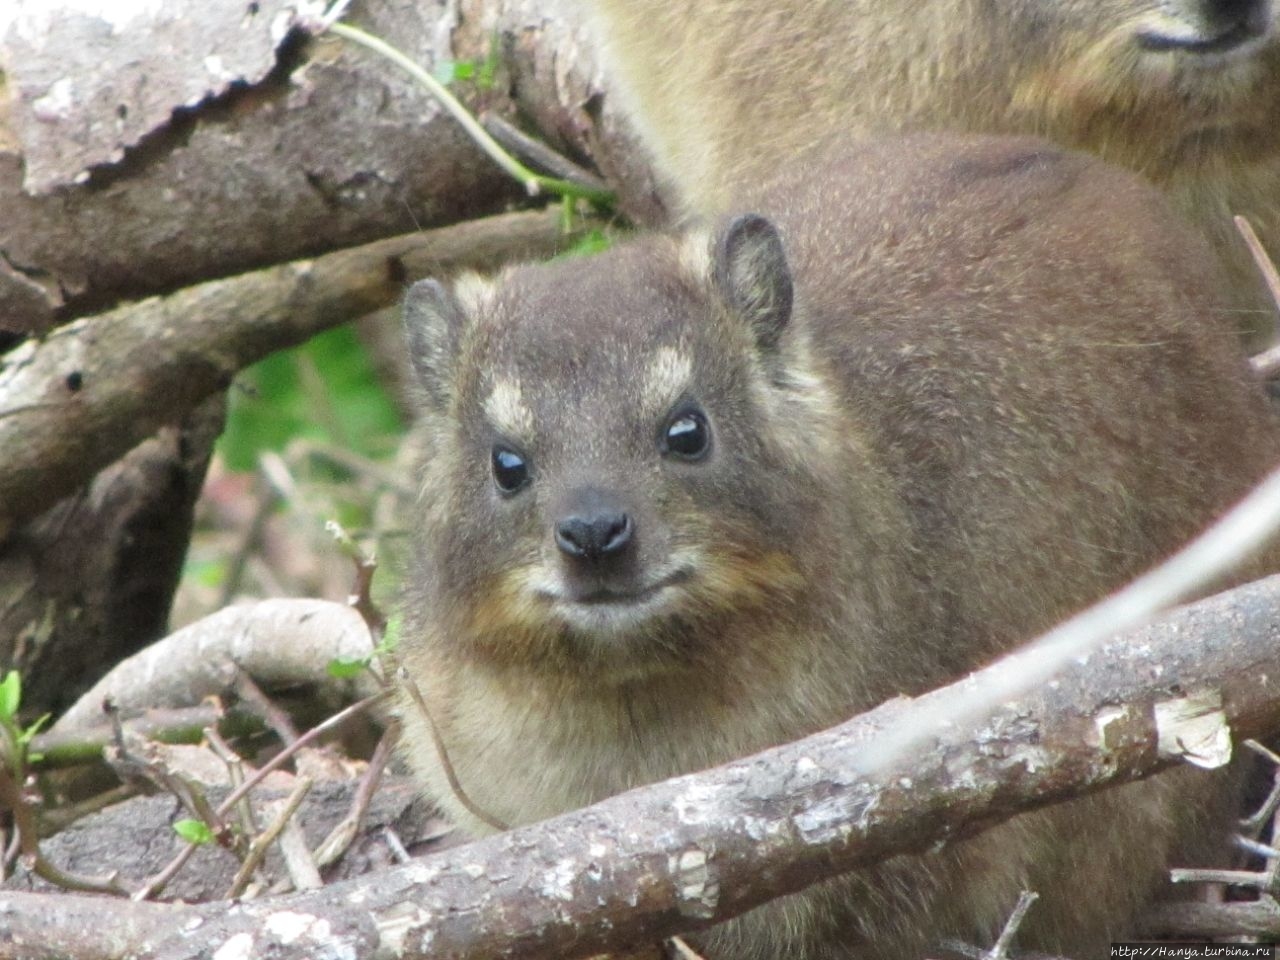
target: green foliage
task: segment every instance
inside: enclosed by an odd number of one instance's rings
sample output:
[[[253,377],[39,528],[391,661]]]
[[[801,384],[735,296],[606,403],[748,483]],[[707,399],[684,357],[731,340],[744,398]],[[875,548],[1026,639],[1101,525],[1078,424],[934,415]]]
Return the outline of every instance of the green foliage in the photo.
[[[476,62],[467,60],[462,61],[442,60],[436,64],[433,74],[440,83],[448,85],[456,82],[470,80],[476,75]]]
[[[43,715],[24,728],[19,724],[18,715],[21,705],[21,678],[17,671],[11,669],[0,683],[0,749],[7,765],[16,778],[21,779],[28,761],[40,758],[28,755],[28,749],[31,741],[50,719],[50,714]]]
[[[182,839],[194,845],[206,845],[215,841],[215,836],[211,828],[204,821],[187,818],[175,822],[172,826],[175,833]]]
[[[328,674],[337,679],[348,679],[358,675],[369,666],[371,660],[368,656],[360,658],[335,658],[330,660],[326,666]]]
[[[444,60],[437,63],[432,74],[439,83],[446,85],[462,82],[473,82],[480,90],[489,90],[493,88],[500,63],[501,46],[498,36],[495,32],[491,37],[488,52],[483,60],[464,60],[460,61]]]
[[[608,250],[613,244],[614,236],[596,227],[585,234],[568,249],[552,259],[557,260],[588,256]]]
[[[0,722],[9,723],[15,723],[21,700],[21,680],[17,671],[10,670],[0,683]]]
[[[387,453],[402,430],[400,419],[389,397],[377,381],[369,357],[349,325],[321,334],[299,348],[274,354],[245,371],[232,394],[227,426],[219,443],[219,451],[233,470],[252,470],[260,451],[282,450],[289,440],[299,436],[330,443],[370,456]]]
[[[356,676],[362,671],[369,668],[374,661],[394,653],[398,645],[401,627],[400,617],[392,616],[387,622],[382,639],[374,650],[367,656],[358,658],[335,658],[329,661],[326,668],[330,676],[339,679],[346,679]]]

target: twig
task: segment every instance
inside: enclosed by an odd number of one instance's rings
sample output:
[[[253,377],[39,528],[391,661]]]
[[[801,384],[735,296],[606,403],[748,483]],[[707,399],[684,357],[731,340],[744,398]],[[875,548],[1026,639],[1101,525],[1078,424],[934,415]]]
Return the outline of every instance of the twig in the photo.
[[[317,864],[307,843],[306,838],[297,817],[288,819],[279,840],[279,846],[293,889],[299,890],[318,889],[324,884]]]
[[[1265,874],[1253,871],[1221,869],[1195,868],[1177,868],[1170,871],[1170,880],[1175,883],[1209,883],[1245,887],[1259,890],[1264,888]]]
[[[481,124],[502,146],[533,164],[562,179],[593,190],[608,191],[605,181],[576,164],[541,141],[529,136],[499,115],[485,111],[479,118]]]
[[[244,761],[218,734],[216,730],[210,728],[206,733],[206,738],[210,748],[223,762],[227,769],[231,788],[237,788],[244,780]],[[259,830],[252,806],[246,798],[236,806],[242,834],[246,836],[254,836]]]
[[[1097,650],[1109,639],[1149,622],[1155,615],[1207,588],[1253,555],[1280,530],[1280,469],[1267,476],[1241,501],[1192,542],[1147,573],[980,673],[963,696],[949,702],[944,713],[938,705],[918,711],[914,722],[884,733],[860,753],[860,767],[868,773],[880,771],[903,760],[913,748],[943,727],[971,720],[1007,701],[1036,688],[1071,661]]]
[[[682,960],[705,960],[702,956],[692,949],[688,945],[682,938],[678,937],[672,937],[667,941]]]
[[[1233,219],[1236,227],[1246,244],[1276,306],[1277,315],[1273,325],[1273,341],[1280,338],[1280,333],[1275,332],[1275,327],[1280,326],[1280,273],[1265,249],[1249,221],[1244,216],[1236,215]],[[1255,370],[1266,379],[1271,379],[1280,374],[1280,343],[1277,343],[1262,353],[1252,358],[1251,362]]]
[[[226,895],[226,899],[233,899],[242,896],[253,874],[261,865],[271,844],[278,838],[285,825],[294,815],[314,783],[310,778],[302,777],[297,784],[270,825],[250,843],[249,850]]]
[[[397,833],[389,826],[384,826],[383,831],[384,839],[387,843],[392,853],[393,858],[396,862],[401,864],[409,862],[412,858]]]
[[[139,709],[157,704],[174,705],[225,692],[234,682],[233,664],[269,686],[333,681],[324,674],[322,665],[335,657],[354,658],[367,655],[374,648],[366,626],[357,614],[341,604],[321,600],[273,599],[226,608],[185,627],[120,663],[72,706],[54,726],[56,732],[95,726],[100,721],[102,701],[109,695],[125,709]]]
[[[1280,756],[1256,740],[1246,740],[1244,746],[1270,761],[1273,766],[1273,781],[1271,790],[1268,796],[1254,813],[1241,821],[1241,829],[1256,839],[1260,835],[1262,830],[1280,811]],[[1276,838],[1276,832],[1273,828],[1273,844]]]
[[[530,169],[510,155],[493,139],[452,94],[427,71],[397,49],[379,38],[344,23],[334,22],[327,29],[350,41],[362,45],[398,65],[429,91],[446,110],[464,129],[489,157],[511,176],[523,184],[530,195],[537,195],[544,190],[562,196],[586,199],[599,205],[610,205],[614,199],[612,192],[585,186],[566,180],[541,175]]]
[[[193,817],[204,822],[213,832],[221,845],[235,850],[237,838],[221,817],[224,811],[214,809],[200,786],[154,757],[144,756],[142,752],[150,749],[150,744],[145,743],[130,745],[121,726],[117,734],[115,744],[103,752],[105,759],[123,780],[143,780],[174,796]],[[111,709],[108,714],[118,723],[118,711]]]
[[[224,737],[248,736],[264,730],[263,720],[242,709],[232,709],[222,712],[207,704],[192,707],[149,710],[141,716],[130,718],[127,722],[130,733],[142,738],[168,744],[201,742],[205,729],[215,724]],[[107,723],[92,727],[66,730],[60,728],[36,735],[31,744],[31,753],[39,757],[28,764],[35,770],[58,769],[102,760],[102,749],[113,741],[112,727]]]
[[[452,792],[465,809],[478,819],[501,833],[511,829],[509,825],[485,811],[472,801],[463,788],[448,755],[447,749],[431,712],[417,685],[407,672],[401,669],[398,674],[398,679],[407,691],[426,721],[432,738],[433,745]]]
[[[1233,219],[1250,252],[1279,311],[1280,309],[1280,273],[1247,218],[1237,214]]]
[[[286,712],[279,707],[258,685],[246,671],[240,669],[236,675],[234,689],[244,703],[248,703],[285,745],[290,744],[299,739],[299,731]]]
[[[338,522],[331,520],[326,522],[325,528],[344,549],[352,559],[355,566],[355,578],[352,589],[347,599],[347,604],[359,613],[368,627],[376,647],[386,629],[387,619],[373,602],[371,595],[372,580],[377,568],[376,557],[365,552]]]
[[[1247,852],[1268,860],[1280,859],[1280,851],[1270,845],[1245,837],[1237,835],[1234,839],[1237,846]]]
[[[316,864],[322,868],[336,862],[346,851],[356,835],[371,802],[386,765],[402,732],[399,720],[393,719],[389,723],[377,746],[352,800],[351,809],[347,816],[331,830],[327,837],[319,844],[313,854]]]
[[[292,758],[297,751],[309,745],[347,720],[389,697],[391,691],[385,690],[369,696],[350,705],[308,731],[262,766],[242,784],[228,795],[216,809],[219,814],[224,814],[249,791],[258,785],[273,771]]]
[[[37,516],[164,425],[175,421],[223,388],[238,370],[275,350],[300,343],[320,331],[396,303],[407,281],[465,266],[483,270],[515,257],[544,256],[561,249],[588,224],[575,222],[573,234],[566,238],[557,210],[502,215],[394,238],[192,286],[167,296],[140,301],[60,327],[44,340],[27,342],[11,350],[0,373],[0,532]],[[93,387],[66,397],[65,379],[76,371]],[[110,352],[94,348],[93,344],[112,343]]]
[[[993,947],[984,955],[984,960],[1007,960],[1008,952],[1010,946],[1027,913],[1040,895],[1032,891],[1023,891],[1010,916]]]
[[[145,881],[141,887],[131,895],[131,899],[137,902],[149,900],[161,893],[172,879],[184,866],[200,845],[187,843],[170,862],[160,871]]]
[[[92,877],[65,871],[46,859],[41,851],[34,806],[5,765],[0,764],[0,807],[8,808],[13,816],[16,842],[25,865],[31,872],[55,886],[69,890],[127,896],[130,892],[120,881],[116,872],[100,877]]]
[[[389,691],[381,691],[351,705],[305,733],[262,766],[228,795],[215,810],[216,817],[222,817],[251,790],[258,785],[273,771],[290,759],[298,751],[343,722],[389,696]],[[135,893],[133,899],[144,900],[159,894],[195,851],[199,844],[188,843],[179,853],[173,861]]]

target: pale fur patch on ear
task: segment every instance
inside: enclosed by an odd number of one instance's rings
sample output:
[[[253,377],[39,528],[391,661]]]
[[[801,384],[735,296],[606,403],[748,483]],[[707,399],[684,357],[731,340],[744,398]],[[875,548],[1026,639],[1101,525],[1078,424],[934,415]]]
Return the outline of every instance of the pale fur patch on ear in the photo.
[[[496,287],[491,280],[476,273],[468,272],[457,277],[453,283],[453,295],[466,316],[474,316],[485,311],[493,301]]]
[[[692,363],[688,355],[672,347],[662,347],[657,350],[646,369],[643,382],[642,400],[646,413],[654,417],[663,415],[688,387],[692,374]]]
[[[688,283],[696,288],[706,285],[712,275],[712,239],[710,231],[704,228],[697,228],[687,232],[681,237],[677,254],[678,267]]]
[[[497,431],[512,438],[530,438],[534,431],[534,418],[532,412],[524,402],[519,381],[508,379],[499,379],[484,402],[483,407],[486,416]]]

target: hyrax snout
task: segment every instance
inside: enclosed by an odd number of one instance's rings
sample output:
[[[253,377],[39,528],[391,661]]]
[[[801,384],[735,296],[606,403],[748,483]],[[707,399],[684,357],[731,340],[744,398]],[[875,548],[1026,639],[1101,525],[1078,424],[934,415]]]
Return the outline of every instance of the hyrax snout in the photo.
[[[494,279],[415,284],[404,303],[409,344],[423,395],[416,565],[408,581],[401,655],[426,695],[458,779],[474,803],[502,823],[527,824],[656,779],[702,768],[826,727],[897,694],[920,692],[970,670],[1105,594],[1179,546],[1248,489],[1278,458],[1277,430],[1262,390],[1218,314],[1229,293],[1209,250],[1137,179],[1032,139],[909,137],[861,144],[817,157],[738,197],[733,213],[678,235],[638,238],[590,259],[510,268]],[[1209,813],[1223,789],[1211,776],[1178,771],[1014,820],[944,849],[888,862],[768,906],[705,934],[699,949],[714,958],[919,958],[942,937],[989,943],[1025,886],[1042,893],[1021,937],[1023,947],[1088,958],[1127,931],[1174,853],[1213,839]],[[405,709],[410,757],[435,797],[471,832],[490,830],[453,797],[421,714]]]

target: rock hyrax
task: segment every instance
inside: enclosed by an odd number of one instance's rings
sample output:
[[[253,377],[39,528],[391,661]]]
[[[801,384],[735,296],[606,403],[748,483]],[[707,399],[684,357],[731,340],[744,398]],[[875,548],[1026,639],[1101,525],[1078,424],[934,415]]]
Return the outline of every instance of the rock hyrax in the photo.
[[[888,131],[933,130],[1035,134],[1132,169],[1160,186],[1214,243],[1241,292],[1231,299],[1231,320],[1262,343],[1274,330],[1277,314],[1231,221],[1232,213],[1249,216],[1276,258],[1280,260],[1280,21],[1273,0],[877,0],[575,0],[591,14],[614,89],[685,209],[704,214],[731,210],[739,183],[761,181],[827,138]]]
[[[864,144],[792,169],[774,185],[741,194],[732,214],[679,235],[638,238],[593,258],[508,269],[495,279],[416,283],[405,303],[411,357],[423,392],[416,566],[409,578],[401,656],[426,695],[460,782],[476,805],[506,824],[528,824],[657,779],[705,767],[822,729],[899,693],[918,693],[974,668],[1118,586],[1182,544],[1259,479],[1277,458],[1277,426],[1232,332],[1214,319],[1228,293],[1213,256],[1151,189],[1132,176],[1034,139],[915,137]],[[1019,942],[1077,958],[1102,956],[1158,883],[1168,851],[1205,826],[1195,817],[1219,790],[1211,778],[1186,770],[1022,817],[937,853],[900,859],[775,903],[701,937],[708,958],[914,958],[940,936],[990,943],[1025,885],[1042,892]],[[419,712],[405,710],[411,758],[437,799],[472,834],[489,830],[453,799]]]

